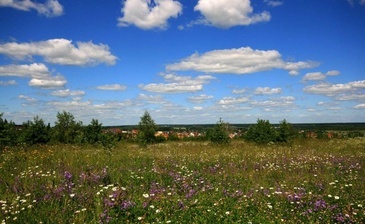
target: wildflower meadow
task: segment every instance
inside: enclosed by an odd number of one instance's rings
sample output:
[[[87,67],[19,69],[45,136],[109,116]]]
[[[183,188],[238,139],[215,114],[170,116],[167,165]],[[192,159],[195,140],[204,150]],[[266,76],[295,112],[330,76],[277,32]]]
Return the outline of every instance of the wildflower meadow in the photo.
[[[106,149],[100,146],[68,144],[57,144],[7,147],[0,152],[0,223],[365,223],[365,138],[347,139],[317,140],[318,139],[298,140],[289,145],[281,144],[258,145],[237,140],[228,145],[218,145],[207,142],[170,142],[145,146],[129,143],[118,143],[114,149]]]

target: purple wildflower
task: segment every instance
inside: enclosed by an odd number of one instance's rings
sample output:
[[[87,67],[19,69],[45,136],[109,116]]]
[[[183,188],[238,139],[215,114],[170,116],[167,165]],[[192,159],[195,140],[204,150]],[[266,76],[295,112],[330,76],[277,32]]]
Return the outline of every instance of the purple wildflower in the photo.
[[[190,198],[194,196],[196,192],[194,189],[190,189],[189,191],[185,196],[186,198]]]
[[[70,172],[66,171],[64,173],[64,178],[67,180],[71,180],[72,176],[72,174]]]
[[[127,209],[132,207],[135,206],[135,203],[127,200],[125,201],[123,201],[120,206],[120,209],[123,210],[127,210]]]
[[[317,200],[314,205],[314,211],[318,211],[326,208],[327,207],[327,203],[322,199],[318,200]]]

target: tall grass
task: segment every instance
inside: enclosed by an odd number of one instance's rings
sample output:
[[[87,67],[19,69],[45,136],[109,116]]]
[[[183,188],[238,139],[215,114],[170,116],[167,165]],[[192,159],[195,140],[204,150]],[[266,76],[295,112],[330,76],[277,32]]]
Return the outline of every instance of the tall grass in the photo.
[[[65,145],[52,145],[12,148],[8,148],[0,153],[0,222],[5,223],[238,223],[365,223],[365,139],[360,139],[322,141],[316,140],[308,140],[287,145],[268,145],[262,146],[236,141],[227,146],[219,146],[204,142],[173,142],[153,145],[141,148],[132,144],[121,144],[111,151],[91,146]]]

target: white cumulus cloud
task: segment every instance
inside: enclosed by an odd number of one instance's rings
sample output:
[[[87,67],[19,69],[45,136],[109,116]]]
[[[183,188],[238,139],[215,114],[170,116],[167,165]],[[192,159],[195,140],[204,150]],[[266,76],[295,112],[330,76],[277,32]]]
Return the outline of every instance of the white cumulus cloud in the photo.
[[[47,67],[47,66],[41,63],[34,63],[27,65],[28,64],[22,65],[10,65],[0,66],[0,76],[6,76],[23,77],[27,77],[38,78],[45,77],[49,76],[50,72]]]
[[[48,0],[44,3],[39,3],[29,0],[0,0],[0,7],[11,7],[20,10],[25,11],[36,10],[38,13],[47,17],[55,17],[59,16],[63,14],[63,6],[57,1],[59,0]]]
[[[19,99],[23,99],[27,101],[27,102],[34,103],[32,102],[37,102],[38,100],[29,96],[27,96],[22,94],[18,96]]]
[[[238,98],[232,97],[222,97],[224,98],[220,100],[219,99],[218,104],[222,105],[226,105],[237,104],[248,102],[247,101],[250,99],[246,97],[236,97]]]
[[[79,91],[71,91],[70,89],[67,89],[63,90],[57,90],[52,92],[51,95],[59,97],[63,97],[76,96],[81,96],[85,95],[85,91],[77,90]]]
[[[304,91],[308,93],[325,95],[330,96],[334,96],[339,94],[343,94],[348,92],[352,92],[360,89],[365,88],[365,80],[360,80],[362,81],[355,81],[347,83],[341,84],[320,83],[320,84],[308,86],[303,89]]]
[[[126,90],[127,87],[123,85],[117,84],[111,84],[109,85],[105,85],[97,86],[96,89],[101,90],[117,91],[122,91]]]
[[[201,94],[197,96],[194,96],[188,97],[188,101],[194,103],[198,103],[196,104],[202,103],[206,101],[214,98],[215,97],[211,95]]]
[[[308,73],[304,76],[302,80],[304,81],[317,80],[324,80],[326,77],[326,75],[325,75],[320,72],[311,72],[313,73]]]
[[[67,82],[64,77],[60,75],[52,76],[51,72],[48,70],[47,66],[41,63],[34,63],[27,65],[12,65],[0,66],[0,76],[5,76],[22,77],[31,79],[29,83],[30,86],[44,88],[56,88],[65,86]]]
[[[356,109],[365,109],[365,104],[359,104],[354,107]]]
[[[340,71],[336,70],[331,70],[327,72],[326,75],[329,76],[336,76],[340,74]]]
[[[192,78],[191,76],[180,76],[173,74],[164,74],[162,75],[167,83],[153,83],[145,85],[141,84],[137,86],[143,90],[151,92],[164,93],[184,93],[201,91],[203,88],[203,84],[208,84],[210,81],[216,79],[212,76],[208,75],[197,76],[196,78]]]
[[[36,42],[22,43],[11,42],[11,43],[0,44],[0,53],[19,60],[32,58],[34,56],[39,56],[44,57],[44,60],[50,63],[65,65],[76,65],[80,66],[89,65],[96,65],[102,63],[110,65],[115,64],[117,57],[111,54],[108,46],[103,44],[96,45],[90,41],[88,42],[76,42],[76,46],[71,40],[63,39],[48,39],[50,40]]]
[[[316,62],[305,62],[301,61],[297,62],[285,62],[279,52],[275,50],[255,50],[249,47],[243,47],[241,48],[219,50],[215,50],[207,52],[201,55],[197,53],[183,59],[179,62],[167,65],[165,69],[172,71],[181,71],[192,70],[209,73],[232,74],[246,74],[269,70],[276,69],[283,69],[289,71],[290,74],[298,74],[299,70],[318,66],[320,64]]]
[[[281,88],[277,88],[263,87],[258,87],[257,89],[256,87],[255,94],[260,95],[268,95],[277,94],[281,93]]]
[[[118,25],[123,27],[124,26],[134,25],[142,29],[155,29],[153,28],[165,29],[168,25],[168,19],[178,17],[178,15],[182,13],[182,5],[178,1],[170,0],[126,0],[122,9],[121,10],[123,17],[118,18]]]
[[[265,11],[258,14],[253,13],[253,8],[251,4],[250,0],[232,0],[228,1],[222,0],[199,0],[197,5],[195,6],[194,10],[200,12],[204,16],[204,20],[209,24],[221,28],[229,28],[234,26],[243,25],[248,25],[260,22],[265,22],[270,21],[271,17],[269,13]]]
[[[285,96],[277,99],[273,99],[261,101],[251,101],[250,104],[256,106],[264,107],[266,108],[283,107],[291,107],[295,106],[295,98],[292,96]]]
[[[308,73],[303,77],[302,81],[314,81],[323,80],[328,76],[336,76],[340,74],[341,73],[337,70],[331,70],[326,73],[325,74],[321,72],[314,72]]]
[[[31,79],[28,84],[29,84],[29,86],[37,87],[41,88],[50,89],[63,87],[65,86],[67,82],[63,76],[48,76],[50,77],[41,78],[43,79],[35,78]]]

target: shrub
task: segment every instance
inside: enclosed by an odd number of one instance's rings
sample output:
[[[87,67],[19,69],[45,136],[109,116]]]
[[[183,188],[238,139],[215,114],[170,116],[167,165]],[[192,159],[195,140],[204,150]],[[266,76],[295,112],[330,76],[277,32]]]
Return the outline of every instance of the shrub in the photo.
[[[93,144],[98,143],[101,139],[101,137],[102,123],[99,123],[97,119],[92,119],[91,123],[87,126],[86,125],[85,132],[85,137],[87,142],[91,144]]]
[[[115,135],[111,133],[104,133],[100,134],[98,138],[99,138],[98,141],[104,148],[109,150],[113,149],[116,145],[117,144],[117,140],[116,135]]]
[[[48,143],[50,140],[50,125],[46,126],[43,120],[36,116],[33,121],[27,121],[29,122],[23,124],[24,128],[23,133],[23,142],[29,145],[38,144],[38,143],[43,144]]]
[[[229,130],[230,128],[228,123],[224,123],[222,119],[220,119],[212,129],[208,130],[207,135],[208,138],[212,143],[217,144],[226,144],[230,143],[229,132]]]
[[[58,113],[57,116],[57,120],[53,129],[53,139],[58,142],[63,143],[76,143],[83,140],[82,139],[83,132],[82,129],[82,122],[75,122],[74,117],[71,113],[63,111],[63,113]]]
[[[297,136],[297,132],[290,123],[288,123],[285,119],[280,122],[279,127],[277,131],[277,141],[280,142],[286,143],[290,142]]]
[[[256,124],[249,127],[249,128],[244,137],[248,141],[250,141],[261,144],[266,144],[270,142],[275,142],[276,140],[276,133],[274,127],[270,124],[271,123],[267,120],[258,119]]]
[[[0,113],[0,149],[6,146],[12,146],[17,144],[18,140],[18,135],[17,131],[15,127],[15,123],[11,121],[9,122],[5,119],[4,121],[2,118],[3,113]]]

